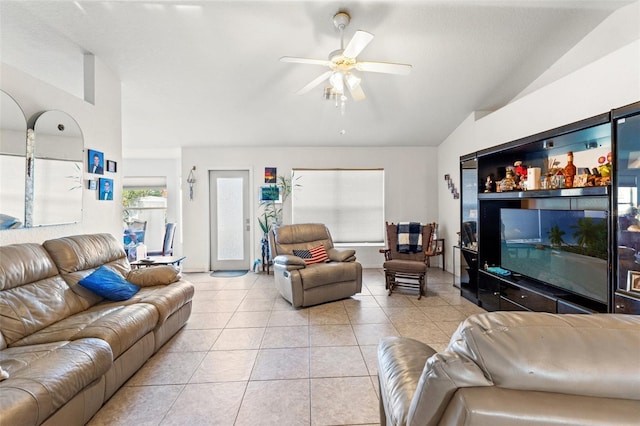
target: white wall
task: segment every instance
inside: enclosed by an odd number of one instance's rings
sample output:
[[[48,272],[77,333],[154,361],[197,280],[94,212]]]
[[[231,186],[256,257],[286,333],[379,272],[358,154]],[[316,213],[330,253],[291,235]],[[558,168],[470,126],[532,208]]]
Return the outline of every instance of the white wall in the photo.
[[[257,188],[264,184],[264,167],[276,167],[279,175],[289,176],[293,168],[385,168],[385,213],[387,221],[436,221],[438,212],[435,186],[445,185],[443,180],[436,177],[436,148],[416,147],[381,148],[377,147],[361,148],[254,148],[185,148],[182,152],[182,169],[185,176],[188,170],[196,166],[196,179],[194,200],[190,201],[184,175],[182,180],[182,186],[184,254],[187,258],[184,264],[185,271],[208,271],[210,263],[209,232],[209,170],[219,170],[242,169],[250,171],[252,208],[251,223],[253,229],[251,246],[255,249],[253,259],[259,258],[261,232],[257,222],[258,207]],[[382,267],[383,257],[378,251],[381,247],[354,247],[357,251],[357,257],[364,267]],[[284,223],[291,223],[290,201],[285,205]]]
[[[121,163],[121,111],[120,80],[96,57],[95,86],[95,105],[48,84],[6,64],[0,63],[0,88],[14,98],[24,111],[27,121],[36,113],[48,110],[59,110],[67,113],[77,121],[83,133],[85,152],[84,158],[86,171],[86,152],[89,148],[103,152],[105,158]],[[112,233],[120,239],[122,235],[121,216],[121,181],[119,173],[105,176],[114,179],[115,193],[114,201],[98,201],[97,192],[88,190],[86,186],[86,179],[97,176],[86,173],[83,192],[83,218],[81,223],[66,225],[0,231],[0,245],[29,242],[40,243],[48,239],[77,234],[101,232]]]
[[[490,114],[476,120],[476,114],[471,114],[439,147],[438,154],[439,174],[452,173],[456,186],[460,186],[459,167],[459,156],[524,137],[597,115],[640,100],[640,40],[637,40],[542,88]],[[440,187],[439,198],[439,217],[445,232],[444,236],[449,243],[457,241],[456,233],[459,229],[460,214],[459,200],[453,200],[450,195]],[[447,269],[451,271],[451,256],[447,260]]]

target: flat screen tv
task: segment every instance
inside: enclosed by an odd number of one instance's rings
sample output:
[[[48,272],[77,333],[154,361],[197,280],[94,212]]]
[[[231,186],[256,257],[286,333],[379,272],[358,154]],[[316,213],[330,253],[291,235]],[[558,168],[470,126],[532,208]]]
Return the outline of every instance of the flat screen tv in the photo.
[[[608,237],[606,212],[591,210],[568,210],[514,209],[504,208],[500,210],[501,228],[501,267],[510,271],[515,275],[520,275],[539,281],[602,303],[607,303],[607,243]]]

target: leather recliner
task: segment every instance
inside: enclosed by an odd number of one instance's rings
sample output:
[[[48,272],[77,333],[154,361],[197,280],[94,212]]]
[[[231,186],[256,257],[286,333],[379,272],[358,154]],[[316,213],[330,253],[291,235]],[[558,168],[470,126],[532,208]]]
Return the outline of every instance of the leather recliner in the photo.
[[[355,250],[341,250],[334,248],[332,238],[326,226],[322,224],[296,224],[282,226],[271,230],[269,234],[270,251],[273,257],[274,273],[276,286],[280,294],[295,307],[305,307],[349,297],[360,292],[362,288],[362,265],[356,261]],[[294,254],[294,250],[307,250],[315,248],[321,245],[325,248],[328,258],[326,262],[307,264],[304,259]]]

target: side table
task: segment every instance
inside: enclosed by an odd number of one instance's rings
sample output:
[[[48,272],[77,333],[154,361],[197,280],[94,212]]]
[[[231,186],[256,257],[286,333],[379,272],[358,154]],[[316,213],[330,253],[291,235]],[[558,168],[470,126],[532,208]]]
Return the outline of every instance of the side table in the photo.
[[[187,257],[185,256],[155,256],[147,258],[130,262],[131,268],[147,267],[165,265],[171,265],[180,266],[182,261]]]

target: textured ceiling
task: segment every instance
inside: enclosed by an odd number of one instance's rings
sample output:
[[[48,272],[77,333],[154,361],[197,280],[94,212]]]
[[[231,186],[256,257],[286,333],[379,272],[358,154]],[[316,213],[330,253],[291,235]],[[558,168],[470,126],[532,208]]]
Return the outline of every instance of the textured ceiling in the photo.
[[[436,146],[473,111],[494,110],[508,103],[540,77],[546,70],[618,8],[630,1],[375,1],[369,2],[281,1],[162,1],[158,2],[44,1],[0,2],[2,61],[62,86],[81,91],[82,53],[91,52],[116,73],[122,82],[123,155],[134,156],[136,152],[175,152],[180,146]],[[360,102],[347,101],[346,114],[342,117],[332,102],[321,99],[323,85],[300,97],[294,93],[326,69],[318,66],[280,63],[281,55],[323,59],[340,46],[339,34],[330,20],[339,9],[350,13],[353,19],[344,34],[347,42],[358,28],[376,35],[358,59],[413,64],[411,75],[403,76],[363,73],[362,84],[368,98]]]

